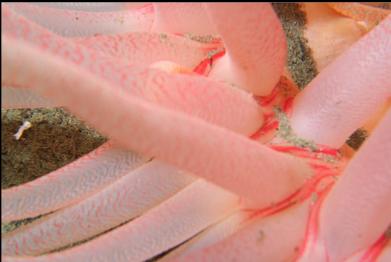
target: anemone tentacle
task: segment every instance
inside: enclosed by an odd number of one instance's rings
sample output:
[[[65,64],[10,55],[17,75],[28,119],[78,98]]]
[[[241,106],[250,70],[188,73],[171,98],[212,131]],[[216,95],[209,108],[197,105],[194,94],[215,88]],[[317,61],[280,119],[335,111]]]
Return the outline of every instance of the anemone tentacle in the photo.
[[[43,6],[61,9],[72,10],[88,11],[93,12],[100,12],[117,11],[130,8],[137,8],[142,7],[150,4],[146,2],[132,2],[128,3],[124,2],[115,2],[105,3],[87,2],[83,3],[73,2],[37,2],[35,3],[31,3],[39,6]]]
[[[39,5],[35,5],[28,3],[13,3],[7,5],[17,12],[58,34],[69,37],[84,36],[91,36],[99,34],[122,33],[140,31],[150,31],[154,18],[153,6],[149,5],[143,6],[139,8],[129,9],[125,9],[109,12],[92,12],[80,10],[71,10],[61,9]]]
[[[142,166],[135,170],[130,172],[102,190],[87,198],[83,201],[33,222],[14,231],[8,234],[2,238],[2,254],[9,256],[21,255],[38,255],[91,237],[128,221],[143,213],[167,199],[171,197],[186,186],[195,181],[195,178],[184,174],[179,170],[155,160]]]
[[[223,240],[231,235],[237,231],[242,227],[248,222],[251,212],[244,211],[240,206],[240,210],[236,211],[210,227],[185,243],[183,244],[163,258],[161,262],[167,261],[171,261],[180,257],[185,257],[191,253],[202,250],[207,247],[217,243]]]
[[[382,252],[379,256],[378,258],[378,262],[386,262],[391,260],[391,246],[389,243],[388,245]]]
[[[203,180],[199,180],[139,218],[89,242],[79,246],[63,251],[46,255],[34,257],[22,257],[18,258],[8,257],[6,261],[28,261],[36,262],[41,261],[107,261],[112,260],[120,262],[123,261],[144,261],[168,249],[177,245],[211,225],[234,211],[239,203],[238,197]],[[173,218],[172,214],[176,214]]]
[[[70,164],[63,167],[35,180],[18,186],[3,190],[1,193],[1,210],[3,222],[41,215],[64,207],[77,202],[90,195],[124,175],[128,172],[144,163],[147,159],[129,151],[116,148],[110,142],[105,144]]]
[[[387,80],[391,72],[391,19],[390,10],[359,4],[300,4],[309,21],[294,38],[284,22],[284,32],[274,9],[284,21],[278,6],[264,3],[221,4],[207,3],[110,3],[98,4],[58,3],[2,4],[2,86],[6,108],[30,106],[62,106],[110,139],[107,144],[67,166],[34,181],[1,191],[6,212],[3,222],[28,216],[45,215],[2,236],[2,258],[6,261],[145,261],[170,252],[161,261],[203,261],[240,260],[341,262],[386,261],[390,259],[390,227],[391,169],[388,160],[391,156],[391,90]],[[312,52],[319,74],[302,92],[292,84],[285,66],[288,38],[290,51],[299,47],[304,55]],[[356,128],[364,128],[370,136],[357,152],[343,143]],[[295,37],[300,37],[300,46],[290,46]]]
[[[277,202],[297,190],[312,173],[309,167],[304,161],[282,153],[276,152],[247,138],[220,127],[209,124],[201,119],[193,118],[182,113],[160,108],[131,96],[119,90],[115,91],[106,83],[95,79],[87,72],[83,72],[74,68],[68,63],[58,60],[52,56],[11,39],[3,37],[3,47],[7,47],[7,52],[2,52],[2,70],[3,79],[16,82],[32,88],[43,95],[61,103],[91,124],[127,148],[131,148],[147,156],[155,156],[195,175],[199,175],[254,202],[259,206],[269,205],[273,202]],[[56,72],[56,76],[49,74],[42,65],[50,66]],[[86,98],[90,92],[95,92],[95,98],[91,100]],[[58,90],[68,90],[60,97],[56,95]],[[111,108],[110,111],[96,105],[105,105]],[[40,63],[35,59],[39,55]],[[181,151],[179,159],[176,155]],[[264,194],[258,194],[261,189]],[[107,119],[102,123],[101,118]],[[134,139],[128,139],[130,135]],[[159,124],[165,122],[164,126]]]
[[[6,34],[38,47],[43,51],[49,52],[65,60],[82,67],[97,76],[109,81],[115,89],[120,87],[127,92],[147,100],[172,109],[183,111],[217,124],[247,135],[256,131],[262,123],[263,116],[260,108],[251,96],[245,92],[224,84],[215,82],[199,76],[180,76],[169,74],[163,72],[147,73],[137,63],[129,65],[125,60],[117,60],[98,51],[87,48],[82,45],[54,35],[41,28],[14,14],[5,7],[2,12]],[[9,83],[3,78],[1,83],[13,86],[22,86],[15,82]],[[185,54],[192,49],[188,49],[183,53],[177,53],[173,55],[182,55],[188,58],[193,57]],[[152,57],[150,63],[160,60]],[[240,108],[239,110],[231,108],[233,104]],[[164,45],[160,45],[158,40],[156,44],[164,49]],[[21,24],[24,25],[25,30],[21,30]],[[138,55],[133,54],[141,58],[142,54]],[[203,56],[199,56],[200,61]]]
[[[332,261],[338,261],[345,258],[352,253],[368,246],[375,241],[381,234],[385,232],[391,221],[391,208],[388,201],[391,197],[391,168],[389,160],[391,156],[391,111],[389,111],[370,137],[351,161],[345,170],[343,175],[327,197],[320,214],[320,239],[323,239]]]
[[[232,261],[239,257],[245,261],[253,261],[257,260],[268,261],[291,261],[297,254],[297,247],[303,239],[307,221],[310,201],[308,200],[301,204],[290,208],[282,212],[266,218],[255,218],[251,221],[243,228],[226,239],[216,244],[182,257],[179,257],[173,261]],[[284,236],[284,241],[281,241],[281,236]],[[276,248],[280,251],[275,252]]]
[[[155,3],[154,6],[155,16],[154,23],[152,27],[152,31],[157,32],[184,33],[189,33],[197,35],[213,35],[217,33],[216,29],[213,23],[209,17],[205,9],[204,4],[200,3]]]
[[[223,40],[224,44],[227,48],[227,52],[224,57],[217,61],[211,71],[210,76],[230,82],[256,95],[265,95],[269,94],[278,82],[283,71],[287,54],[286,42],[284,33],[281,24],[278,19],[270,4],[266,3],[249,3],[237,5],[230,3],[208,3],[206,8],[211,18]],[[262,20],[262,24],[257,22]]]
[[[317,143],[339,148],[353,132],[364,124],[391,96],[391,88],[387,81],[391,73],[391,39],[389,35],[391,31],[391,15],[370,32],[364,36],[318,75],[295,99],[291,120],[293,129],[299,136],[313,140]]]

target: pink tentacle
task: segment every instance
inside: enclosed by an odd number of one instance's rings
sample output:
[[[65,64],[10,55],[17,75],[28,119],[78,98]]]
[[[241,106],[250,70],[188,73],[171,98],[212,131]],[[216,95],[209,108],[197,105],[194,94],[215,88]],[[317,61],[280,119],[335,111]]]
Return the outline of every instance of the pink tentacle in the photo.
[[[227,52],[223,58],[217,61],[212,70],[210,76],[238,85],[239,87],[257,95],[268,95],[278,82],[283,72],[287,54],[287,49],[285,37],[282,27],[270,4],[266,3],[245,3],[241,4],[225,3],[206,4],[209,13],[223,39]]]
[[[30,3],[35,5],[70,10],[74,10],[94,12],[109,12],[118,11],[126,9],[137,8],[143,7],[151,4],[146,2],[127,2],[129,3],[123,2],[41,2],[37,3]]]
[[[91,237],[130,220],[159,204],[196,180],[192,177],[184,174],[179,170],[155,160],[133,171],[130,172],[100,191],[83,201],[33,222],[17,229],[2,237],[2,254],[7,256],[24,255],[38,255]]]
[[[230,236],[239,230],[249,219],[249,212],[241,210],[236,212],[225,218],[198,235],[177,248],[164,257],[161,262],[177,260],[180,258],[184,258],[193,253],[198,252],[203,249],[216,244],[221,241]]]
[[[56,36],[14,14],[8,8],[2,9],[3,26],[7,34],[37,46],[42,50],[60,57],[65,60],[84,68],[101,78],[108,80],[114,87],[119,86],[128,92],[141,98],[175,110],[183,111],[240,133],[248,135],[256,131],[262,123],[263,116],[260,108],[251,96],[245,92],[220,83],[215,82],[206,78],[197,76],[179,76],[162,72],[146,73],[141,69],[137,63],[130,65],[124,60],[120,60],[110,57],[99,52],[85,47],[81,45]],[[16,83],[7,83],[3,77],[2,83],[14,86],[21,86]],[[163,44],[159,44],[159,40],[156,47],[159,51],[159,46],[165,49]],[[144,53],[136,55],[141,59]],[[157,57],[151,58],[150,62],[154,61]],[[178,39],[174,37],[165,40]],[[192,57],[179,53],[185,57]],[[191,48],[186,51],[192,52]]]
[[[305,253],[307,254],[306,259],[300,261],[341,261],[347,258],[356,252],[371,246],[386,230],[390,223],[391,219],[391,209],[389,203],[391,196],[391,169],[389,164],[389,160],[391,156],[391,133],[389,132],[391,127],[391,111],[389,111],[382,121],[369,138],[350,162],[343,174],[329,194],[325,199],[319,214],[319,231],[318,235],[314,235],[314,245],[309,247]],[[325,252],[318,252],[315,250],[324,250]],[[376,244],[372,247],[376,248]]]
[[[391,15],[351,47],[318,75],[295,100],[291,119],[292,127],[298,135],[313,140],[317,143],[337,148],[343,145],[346,139],[383,105],[391,95],[391,89],[389,83],[391,72],[391,40],[389,36],[391,32]]]
[[[391,245],[389,240],[389,243],[379,256],[377,262],[384,262],[391,261]]]
[[[148,156],[155,156],[186,171],[202,177],[252,201],[259,207],[264,207],[285,198],[297,190],[312,173],[307,164],[302,160],[275,151],[249,139],[223,128],[209,124],[203,120],[191,117],[182,113],[164,109],[138,99],[120,90],[115,90],[104,81],[96,79],[86,71],[72,67],[69,63],[56,59],[55,57],[3,36],[2,63],[2,77],[8,81],[14,82],[29,86],[41,94],[67,106],[71,111],[120,143],[127,148],[131,148]],[[68,90],[61,96],[57,96],[61,90]],[[52,68],[53,75],[47,71],[48,67]],[[94,99],[89,99],[89,94],[94,94]],[[163,87],[168,83],[162,82]]]
[[[154,23],[151,31],[158,32],[183,33],[198,34],[202,35],[209,34],[216,34],[216,30],[207,13],[202,3],[154,3],[155,18]]]
[[[153,9],[151,5],[136,9],[130,9],[111,12],[92,12],[60,9],[23,3],[6,4],[17,12],[57,34],[69,37],[82,36],[91,36],[97,34],[107,34],[143,31],[150,31],[154,17]]]
[[[391,199],[391,167],[389,161],[391,157],[391,112],[390,110],[368,140],[352,160],[349,164],[340,180],[327,198],[320,214],[320,238],[324,240],[332,261],[338,261],[354,252],[371,244],[384,232],[390,224],[391,218],[391,207],[388,200]]]
[[[34,257],[25,257],[15,258],[15,261],[29,261],[33,262],[44,261],[113,261],[119,262],[126,261],[144,261],[183,242],[217,221],[231,213],[237,207],[238,201],[237,197],[227,192],[204,181],[199,180],[139,218],[89,242],[79,246],[63,251],[42,256]],[[8,261],[13,261],[14,258],[10,257]],[[171,215],[175,212],[175,216]]]
[[[266,218],[258,218],[250,222],[242,229],[235,233],[230,237],[216,244],[199,251],[197,251],[188,255],[174,260],[175,261],[268,261],[290,261],[295,257],[298,250],[298,246],[303,239],[309,210],[310,202],[308,199],[306,202]]]
[[[7,189],[1,191],[1,206],[2,222],[37,216],[43,214],[53,211],[79,201],[95,192],[124,175],[131,170],[137,167],[147,160],[131,152],[114,148],[111,144],[107,143],[97,149],[68,165],[30,182],[14,187]]]
[[[137,32],[133,33],[112,35],[102,35],[80,39],[76,42],[85,46],[104,53],[113,57],[126,60],[133,64],[137,63],[138,66],[148,66],[153,63],[162,60],[172,61],[179,64],[184,67],[193,68],[199,64],[199,62],[217,49],[223,46],[217,43],[206,44],[194,41],[184,37],[177,36],[172,34]]]

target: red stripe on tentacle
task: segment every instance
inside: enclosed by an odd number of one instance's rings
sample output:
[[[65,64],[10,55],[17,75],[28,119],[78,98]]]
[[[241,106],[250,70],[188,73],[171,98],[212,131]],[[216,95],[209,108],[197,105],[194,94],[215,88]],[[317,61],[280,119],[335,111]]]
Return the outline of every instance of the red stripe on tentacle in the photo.
[[[216,53],[209,58],[209,57],[200,62],[200,64],[196,66],[192,71],[198,74],[207,76],[208,75],[215,60],[220,58],[225,55],[225,50]]]
[[[386,233],[385,233],[368,249],[360,260],[359,262],[369,262],[376,261],[376,260],[379,256],[389,241],[389,239],[386,235]]]
[[[268,137],[272,138],[279,125],[279,121],[276,117],[274,109],[279,107],[289,118],[294,98],[298,91],[298,87],[288,78],[282,75],[279,82],[268,96],[255,96],[254,98],[262,108],[264,113],[264,125],[260,127],[257,131],[253,133],[249,138],[260,141],[261,138],[264,143],[271,139],[264,139]]]
[[[318,216],[319,218],[320,209],[325,198],[327,194],[331,189],[333,184],[329,184],[323,191],[317,193],[319,197],[317,201],[313,205],[309,214],[309,218],[305,235],[305,238],[302,245],[299,250],[298,256],[296,257],[295,261],[302,261],[303,258],[306,259],[306,255],[311,257],[311,253],[307,254],[306,252],[313,249],[316,244],[319,227]],[[329,258],[325,249],[324,251],[324,258],[326,262],[329,262]],[[318,258],[320,257],[315,256]]]
[[[260,210],[254,212],[250,217],[259,216],[265,216],[270,215],[289,207],[310,197],[314,192],[323,191],[317,187],[323,188],[326,186],[321,183],[326,183],[328,189],[334,182],[335,178],[343,167],[345,163],[344,159],[337,153],[337,150],[323,148],[314,152],[307,149],[293,146],[271,145],[270,147],[277,151],[289,153],[299,157],[308,159],[309,164],[315,172],[315,175],[309,180],[298,190],[280,202],[270,207]],[[318,154],[320,153],[334,157],[337,159],[336,164],[325,163],[319,159]],[[246,210],[251,212],[251,208]],[[331,178],[333,181],[326,180]]]
[[[278,88],[274,88],[271,93],[267,96],[262,96],[258,97],[258,100],[261,106],[267,106],[273,102],[276,98],[279,92],[278,93],[279,89]]]

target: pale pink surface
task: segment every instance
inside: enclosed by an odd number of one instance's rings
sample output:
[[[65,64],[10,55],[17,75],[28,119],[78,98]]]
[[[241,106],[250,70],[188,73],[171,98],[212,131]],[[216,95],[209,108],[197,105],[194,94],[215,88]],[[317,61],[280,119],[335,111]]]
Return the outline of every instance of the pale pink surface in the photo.
[[[257,218],[244,228],[240,230],[228,238],[218,243],[184,257],[174,261],[238,261],[238,257],[242,261],[250,262],[253,261],[292,261],[296,254],[297,248],[303,240],[309,212],[310,201],[308,200],[305,202],[276,214],[265,218]]]
[[[40,47],[41,49],[60,56],[65,59],[74,63],[85,67],[96,74],[112,81],[118,81],[133,74],[124,72],[140,67],[148,66],[152,63],[157,61],[169,59],[186,67],[191,67],[196,65],[203,60],[212,49],[217,47],[206,44],[202,44],[191,40],[178,37],[173,35],[153,33],[134,33],[122,34],[115,36],[93,36],[86,38],[77,38],[71,39],[62,37],[53,33],[16,13],[7,5],[2,5],[2,29],[4,33]],[[148,51],[155,48],[154,52]],[[186,47],[181,47],[184,43]],[[97,43],[93,42],[95,38]],[[175,50],[179,52],[174,53]]]
[[[40,219],[20,228],[2,237],[2,255],[38,255],[75,242],[91,237],[130,220],[159,204],[179,191],[194,181],[194,178],[172,167],[155,160],[125,175],[100,191],[80,202],[72,206]]]
[[[210,34],[216,34],[217,32],[206,11],[203,3],[155,3],[154,6],[155,17],[153,26],[151,31],[159,32],[182,33],[188,33],[205,35]]]
[[[27,3],[11,3],[7,5],[17,12],[60,35],[71,37],[80,36],[91,36],[95,34],[101,34],[150,31],[153,21],[154,15],[152,6],[149,5],[141,8],[130,9],[126,9],[118,11],[108,12],[92,12],[73,10],[60,9],[35,5]]]
[[[350,162],[343,175],[327,197],[326,197],[324,205],[320,212],[320,233],[319,238],[323,241],[331,261],[340,261],[346,258],[353,253],[368,246],[377,240],[390,224],[391,218],[391,207],[390,203],[391,195],[391,166],[390,162],[391,156],[391,113],[390,109],[383,120],[365,143],[360,150]]]
[[[15,261],[109,261],[114,261],[118,262],[127,261],[143,261],[156,255],[174,246],[179,244],[230,213],[235,209],[238,203],[238,198],[234,195],[204,181],[199,180],[178,193],[175,197],[169,199],[147,213],[143,216],[123,226],[80,246],[75,247],[69,250],[37,257],[15,258]],[[11,257],[5,261],[14,261]]]
[[[122,67],[128,67],[129,70],[136,66],[143,67],[147,66],[154,62],[169,59],[182,65],[188,67],[195,66],[207,56],[207,53],[218,46],[198,43],[189,39],[183,38],[173,35],[143,32],[135,33],[119,34],[114,36],[104,35],[70,39],[59,36],[15,13],[8,5],[4,5],[2,9],[2,16],[3,20],[2,29],[7,34],[36,45],[43,49],[60,56],[75,63],[86,67],[98,74],[104,75],[104,69],[116,69],[109,72],[119,78],[117,71]],[[84,46],[90,47],[93,49],[85,48]],[[116,58],[110,57],[113,54]],[[153,53],[149,49],[154,49]]]
[[[177,76],[157,71],[147,71],[140,69],[146,66],[144,60],[133,60],[130,65],[126,59],[117,59],[109,56],[100,51],[94,50],[72,41],[59,37],[15,14],[4,5],[2,11],[2,28],[8,35],[35,45],[42,50],[53,54],[76,65],[84,68],[98,77],[106,80],[113,84],[112,89],[119,87],[128,92],[141,98],[175,110],[183,111],[240,133],[248,135],[256,131],[262,124],[263,117],[260,107],[250,95],[245,92],[221,83],[217,83],[206,78],[197,76]],[[158,50],[163,51],[171,48],[170,42],[180,41],[174,36],[166,38],[162,42],[154,40],[149,44]],[[181,61],[185,58],[190,60],[196,57],[178,52],[179,59],[174,61]],[[146,50],[142,49],[134,51],[133,56],[141,58]],[[150,57],[149,62],[159,61],[165,56],[160,55],[156,57]],[[21,86],[16,83],[6,83],[3,78],[1,83],[11,86]],[[185,49],[189,54],[193,49]],[[142,54],[136,55],[139,50]],[[202,55],[197,58],[201,61]],[[186,40],[190,44],[192,40]],[[63,93],[65,89],[58,91]]]
[[[142,7],[146,5],[150,5],[150,3],[144,2],[33,2],[30,4],[34,4],[39,6],[43,6],[62,9],[71,10],[89,11],[94,12],[102,12],[117,11],[126,9],[131,8],[137,8]]]
[[[389,243],[382,252],[378,258],[378,261],[376,262],[386,262],[391,261],[391,243]]]
[[[200,119],[193,118],[179,112],[174,112],[140,100],[120,90],[113,89],[106,83],[93,78],[88,72],[72,67],[69,63],[59,60],[52,56],[13,40],[3,37],[2,65],[2,77],[7,81],[31,87],[38,92],[64,105],[91,124],[126,147],[131,148],[147,156],[155,156],[186,171],[203,177],[254,202],[259,207],[271,204],[287,197],[298,189],[312,173],[305,162],[294,157],[277,152],[245,137],[219,127],[211,125]],[[62,97],[57,95],[60,90],[67,90]],[[56,74],[50,73],[45,69],[49,66]],[[94,93],[94,99],[88,99],[90,93]],[[3,52],[6,46],[8,52]]]
[[[162,60],[166,60],[171,61],[192,69],[198,65],[202,60],[206,58],[211,51],[214,51],[218,48],[222,48],[222,44],[215,43],[213,44],[205,44],[182,37],[171,34],[156,33],[138,32],[133,33],[110,35],[105,35],[83,38],[75,41],[85,46],[97,50],[114,57],[127,60],[131,64],[137,63],[137,66],[148,66],[153,63]]]
[[[55,104],[65,105],[73,112],[126,147],[139,151],[148,156],[155,156],[203,177],[248,199],[255,200],[256,207],[274,206],[283,203],[294,203],[297,199],[287,201],[287,197],[298,190],[312,173],[303,162],[250,141],[243,136],[233,133],[229,129],[247,135],[262,124],[261,113],[251,97],[236,93],[223,84],[214,90],[215,83],[200,77],[176,74],[180,72],[188,75],[190,71],[171,61],[156,61],[150,68],[158,68],[163,71],[141,69],[136,66],[122,66],[117,52],[105,38],[99,43],[105,47],[94,54],[104,69],[100,72],[83,65],[84,61],[96,67],[98,65],[89,59],[77,61],[78,52],[62,55],[60,51],[69,50],[69,45],[62,50],[51,49],[52,54],[46,54],[53,42],[48,41],[48,34],[43,33],[43,38],[35,42],[37,50],[24,43],[3,37],[7,52],[2,52],[2,77],[15,86],[28,87],[52,99]],[[299,244],[314,244],[313,258],[304,256],[300,261],[326,261],[323,243],[334,243],[334,237],[341,237],[327,232],[323,234],[324,224],[343,228],[340,233],[352,236],[351,230],[362,227],[362,223],[369,225],[367,231],[372,228],[370,213],[366,210],[359,210],[355,202],[339,213],[342,223],[334,218],[334,208],[346,204],[337,202],[351,197],[340,193],[333,193],[339,197],[332,201],[325,217],[330,219],[322,221],[320,238],[311,243],[313,237],[317,237],[318,207],[324,208],[318,200],[308,221],[308,200],[289,209],[282,209],[276,214],[266,218],[259,217],[235,234],[219,243],[215,243],[238,229],[242,218],[230,220],[228,216],[238,209],[238,197],[202,180],[195,183],[134,221],[88,243],[69,250],[36,258],[9,258],[5,261],[54,261],[117,260],[122,261],[144,260],[173,247],[203,230],[207,232],[194,239],[195,245],[188,244],[204,262],[205,253],[212,253],[211,259],[232,260],[243,259],[248,261],[293,259]],[[99,210],[109,212],[111,206],[103,202],[112,199],[106,197],[135,186],[124,182],[128,177],[124,177],[96,195],[58,213],[59,221],[68,220],[64,214],[80,215],[83,211],[93,209],[95,200]],[[353,183],[345,183],[346,192],[359,195],[354,201],[377,202],[384,207],[385,199],[390,199],[389,180],[383,172],[380,177],[387,183],[379,183],[371,190],[351,188]],[[384,167],[376,167],[376,171],[383,171],[388,158],[376,159],[377,150],[368,151],[364,145],[364,154],[370,154],[370,162],[365,164],[360,179],[371,182],[368,177],[374,163]],[[389,209],[375,210],[378,206],[371,206],[374,211],[373,223],[389,221]],[[356,253],[349,251],[361,241],[353,241],[335,252],[338,256],[345,252],[351,259]],[[311,160],[317,178],[322,167],[329,171],[324,159]],[[22,26],[22,40],[31,43],[26,24],[16,24],[16,30]],[[384,155],[391,154],[389,143],[385,143],[386,148],[380,148],[379,140],[376,147]],[[371,245],[381,234],[372,233],[373,240],[363,244],[365,249],[371,249]],[[117,70],[124,70],[127,81],[118,81]],[[146,190],[155,182],[143,177]],[[254,113],[241,124],[240,115],[247,116],[247,111]],[[114,60],[107,60],[102,54],[118,56]],[[89,223],[95,219],[87,216],[83,221]],[[270,107],[264,111],[266,124]],[[310,234],[304,237],[305,224]],[[228,129],[212,126],[219,123]],[[355,216],[362,216],[366,219],[358,221]],[[246,109],[236,114],[243,104]],[[304,157],[316,156],[311,154],[303,153]],[[128,93],[128,86],[136,87]],[[207,107],[211,101],[215,102],[211,108]],[[354,212],[345,216],[349,208]],[[214,243],[202,251],[198,249]],[[387,122],[390,126],[390,111]],[[176,183],[168,183],[168,188]],[[128,205],[125,200],[120,205]],[[123,212],[113,212],[121,216]],[[98,215],[94,221],[102,219]],[[390,140],[389,135],[382,138]],[[193,118],[198,115],[202,120]],[[74,50],[84,49],[78,46]],[[224,228],[230,232],[221,232]],[[368,161],[362,157],[361,162]],[[381,218],[382,212],[387,216]],[[343,98],[349,100],[350,95]],[[353,227],[349,227],[352,220]]]
[[[250,212],[246,212],[241,210],[232,214],[213,225],[206,230],[190,240],[183,244],[171,253],[164,257],[161,262],[168,261],[175,259],[182,258],[191,253],[197,251],[199,251],[207,247],[217,243],[223,240],[228,237],[234,233],[245,224],[249,217]]]
[[[245,3],[241,4],[227,3],[208,3],[206,6],[212,20],[216,26],[219,33],[222,37],[227,50],[227,52],[223,58],[217,61],[212,70],[210,76],[236,84],[237,86],[257,95],[268,95],[278,82],[282,74],[286,60],[287,52],[285,36],[277,16],[269,3]]]
[[[368,262],[366,261],[373,262],[387,262],[391,261],[391,252],[390,254],[391,248],[390,248],[391,243],[389,240],[387,245],[387,242],[386,245],[382,249],[375,252],[377,254],[369,253],[368,252],[368,248],[366,248],[356,253],[348,258],[348,259],[344,260],[344,262]]]
[[[389,78],[391,74],[391,16],[390,16],[364,36],[318,75],[296,98],[293,108],[291,123],[294,130],[299,136],[313,140],[317,143],[339,148],[354,131],[365,123],[387,100],[391,95],[391,87],[389,83]]]
[[[98,148],[68,165],[63,167],[33,181],[17,186],[2,190],[1,195],[1,211],[2,221],[6,222],[19,219],[36,216],[50,212],[77,202],[86,197],[96,192],[145,162],[146,158],[141,157],[134,153],[116,148],[107,143]]]

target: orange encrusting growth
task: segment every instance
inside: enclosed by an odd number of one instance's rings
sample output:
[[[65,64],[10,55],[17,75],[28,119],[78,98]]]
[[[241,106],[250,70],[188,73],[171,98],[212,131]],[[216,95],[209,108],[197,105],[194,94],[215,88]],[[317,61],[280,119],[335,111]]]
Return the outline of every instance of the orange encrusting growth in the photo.
[[[304,13],[305,11],[307,23],[304,29],[304,36],[307,41],[307,45],[311,50],[311,55],[316,63],[316,69],[320,72],[324,69],[340,55],[348,49],[353,44],[361,38],[366,32],[362,25],[349,17],[342,16],[325,3],[307,3],[302,4]]]
[[[391,14],[391,10],[384,9],[382,8],[361,3],[327,3],[338,12],[344,15],[352,18],[357,21],[362,21],[368,24],[368,30],[372,29],[372,28],[378,24],[389,15]]]

